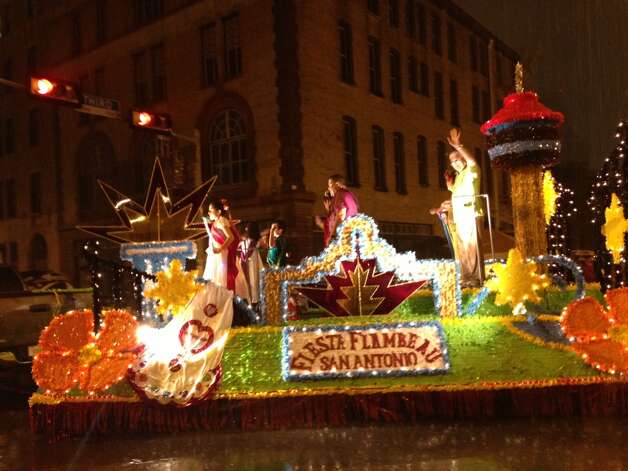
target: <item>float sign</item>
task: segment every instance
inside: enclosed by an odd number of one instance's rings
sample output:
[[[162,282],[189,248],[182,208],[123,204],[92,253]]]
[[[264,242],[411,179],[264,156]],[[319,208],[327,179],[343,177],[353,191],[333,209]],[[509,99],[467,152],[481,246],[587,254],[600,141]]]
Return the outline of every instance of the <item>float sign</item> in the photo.
[[[282,373],[285,380],[340,378],[367,376],[412,375],[446,373],[449,369],[449,365],[445,335],[439,322],[410,322],[405,323],[364,325],[362,326],[288,327],[283,328]]]

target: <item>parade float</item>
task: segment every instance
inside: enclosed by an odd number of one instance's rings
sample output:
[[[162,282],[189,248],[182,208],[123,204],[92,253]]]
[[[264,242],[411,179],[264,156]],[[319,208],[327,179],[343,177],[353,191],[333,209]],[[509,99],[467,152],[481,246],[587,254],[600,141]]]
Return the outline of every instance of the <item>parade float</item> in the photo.
[[[40,335],[40,352],[33,362],[33,377],[39,388],[30,399],[31,430],[55,439],[70,435],[152,431],[171,432],[199,429],[267,429],[289,427],[319,427],[368,422],[411,422],[427,417],[466,418],[472,417],[619,414],[628,410],[624,374],[628,372],[628,288],[609,289],[603,298],[596,286],[585,286],[580,268],[566,257],[538,252],[546,233],[532,233],[506,259],[487,262],[488,280],[481,289],[461,290],[458,262],[448,259],[418,260],[413,252],[401,253],[380,236],[376,222],[364,213],[345,220],[324,252],[282,269],[266,269],[260,276],[260,307],[246,327],[231,327],[238,301],[230,291],[198,278],[196,271],[185,271],[185,261],[196,257],[196,241],[203,235],[202,208],[214,182],[210,180],[179,201],[173,203],[158,161],[143,206],[105,184],[101,185],[120,221],[120,226],[83,228],[120,244],[120,257],[145,274],[134,285],[144,300],[136,305],[109,307],[97,301],[93,310],[73,311],[55,317]],[[509,143],[529,138],[526,123],[554,136],[543,116],[518,116],[517,105],[540,107],[535,97],[506,97],[509,118],[491,122],[501,131],[489,140],[490,149],[505,145],[503,131],[512,128]],[[509,162],[522,161],[531,151],[534,170],[524,169],[523,176],[536,182],[546,160],[537,158],[536,150],[555,152],[556,148],[519,143],[510,149]],[[558,265],[570,276],[571,285],[560,281],[547,268]],[[543,195],[535,195],[535,209],[544,224]],[[520,199],[519,188],[513,185],[513,199]],[[519,224],[528,224],[531,219],[520,215]],[[102,275],[96,271],[93,278],[96,285]],[[492,153],[501,161],[506,153]]]

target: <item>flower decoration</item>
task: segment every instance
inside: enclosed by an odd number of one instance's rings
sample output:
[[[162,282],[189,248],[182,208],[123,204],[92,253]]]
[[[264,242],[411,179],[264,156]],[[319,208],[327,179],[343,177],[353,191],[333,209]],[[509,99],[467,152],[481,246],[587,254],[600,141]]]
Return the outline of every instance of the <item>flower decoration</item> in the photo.
[[[611,203],[609,207],[605,209],[605,222],[601,229],[602,234],[605,236],[605,244],[606,248],[612,255],[613,263],[618,265],[621,261],[621,257],[624,250],[624,235],[628,230],[628,221],[624,216],[624,211],[620,201],[617,195],[613,192],[611,199]]]
[[[559,196],[556,190],[555,185],[555,180],[550,170],[546,170],[543,175],[543,188],[544,208],[545,222],[549,225],[552,217],[556,212],[556,202]]]
[[[135,355],[133,351],[137,346],[136,334],[137,322],[130,312],[113,310],[104,312],[102,328],[98,334],[94,333],[93,311],[88,310],[69,312],[53,319],[40,336],[39,345],[42,351],[34,358],[32,370],[33,377],[38,386],[49,393],[64,393],[76,386],[82,391],[92,394],[106,389],[124,377]]]
[[[144,292],[144,296],[148,298],[153,298],[157,300],[158,304],[156,308],[157,312],[164,315],[170,313],[174,316],[178,315],[186,306],[196,291],[197,287],[194,280],[198,277],[196,270],[187,272],[184,271],[180,260],[174,259],[170,263],[167,269],[156,274],[157,280],[156,284],[148,288]]]
[[[540,298],[537,294],[537,290],[549,286],[549,281],[546,275],[541,275],[537,273],[537,266],[535,262],[525,262],[522,256],[518,249],[510,249],[506,264],[495,264],[492,269],[495,274],[494,278],[487,281],[485,285],[490,290],[497,293],[495,304],[500,305],[510,304],[513,308],[515,314],[524,313],[526,309],[524,305],[526,301],[535,302],[539,302]]]
[[[565,309],[561,318],[561,326],[564,333],[572,343],[572,348],[582,357],[585,362],[598,369],[613,374],[617,373],[621,374],[628,373],[628,288],[620,288],[607,291],[604,298],[610,309],[605,310],[597,300],[591,297],[587,297],[570,303]]]

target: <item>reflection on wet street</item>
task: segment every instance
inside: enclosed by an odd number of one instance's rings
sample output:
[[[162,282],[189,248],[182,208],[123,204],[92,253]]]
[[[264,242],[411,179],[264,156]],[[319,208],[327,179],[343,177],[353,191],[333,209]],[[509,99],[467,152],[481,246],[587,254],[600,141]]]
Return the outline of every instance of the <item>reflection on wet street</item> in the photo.
[[[567,470],[618,470],[628,466],[627,429],[622,418],[474,421],[462,422],[430,421],[415,425],[261,432],[230,432],[210,431],[173,434],[128,435],[65,440],[51,445],[41,438],[32,436],[29,430],[25,398],[0,396],[2,402],[0,428],[0,470],[149,470],[153,471],[192,470],[384,470],[507,470],[512,469]]]

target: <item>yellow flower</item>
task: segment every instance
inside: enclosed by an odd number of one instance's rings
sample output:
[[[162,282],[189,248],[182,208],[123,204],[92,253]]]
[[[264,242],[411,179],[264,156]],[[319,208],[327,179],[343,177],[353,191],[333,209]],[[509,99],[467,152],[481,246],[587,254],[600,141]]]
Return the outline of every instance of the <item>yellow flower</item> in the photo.
[[[496,276],[486,282],[486,287],[497,293],[495,304],[500,305],[509,304],[514,308],[515,312],[521,312],[526,301],[535,302],[540,302],[540,297],[535,293],[540,289],[549,286],[549,281],[545,275],[538,275],[537,270],[536,263],[524,261],[522,256],[518,249],[510,249],[506,264],[493,264],[493,270]]]
[[[621,256],[624,250],[624,233],[628,231],[628,222],[624,217],[623,208],[616,194],[613,192],[610,206],[605,209],[605,224],[601,227],[601,232],[605,237],[605,242],[606,248],[612,255],[614,264],[621,263]]]
[[[144,291],[144,297],[151,298],[158,300],[157,312],[164,315],[170,313],[174,316],[178,315],[186,306],[196,291],[197,287],[194,281],[197,276],[197,271],[184,272],[182,268],[181,262],[175,259],[171,261],[167,269],[156,274],[157,280],[156,284]]]

